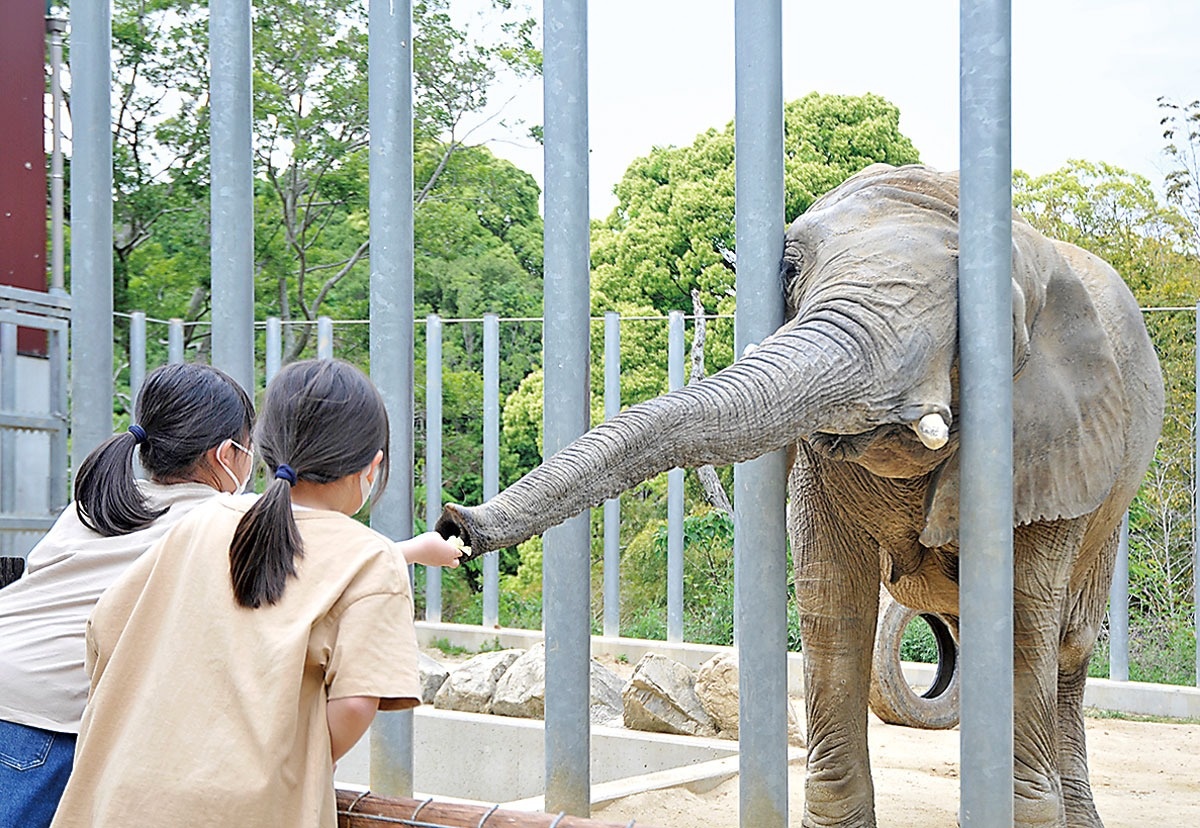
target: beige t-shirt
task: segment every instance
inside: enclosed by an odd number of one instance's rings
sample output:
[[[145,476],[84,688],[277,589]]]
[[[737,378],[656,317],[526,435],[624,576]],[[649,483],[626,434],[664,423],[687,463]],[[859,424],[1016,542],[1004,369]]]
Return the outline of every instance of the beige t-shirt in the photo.
[[[75,768],[52,826],[201,827],[220,825],[335,828],[336,820],[330,740],[326,716],[326,700],[354,696],[380,696],[382,709],[404,709],[420,703],[411,591],[405,559],[391,540],[339,513],[314,509],[294,512],[304,549],[278,603],[248,610],[235,602],[229,577],[229,542],[250,500],[230,497],[198,509],[155,546],[103,596],[88,625],[88,665],[93,685],[76,749]]]
[[[30,553],[24,577],[0,590],[0,720],[61,732],[77,733],[87,697],[88,678],[84,670],[84,637],[86,620],[103,591],[155,542],[195,506],[219,495],[212,487],[197,483],[165,485],[138,481],[152,508],[169,510],[149,526],[125,535],[105,537],[81,523],[72,503]]]

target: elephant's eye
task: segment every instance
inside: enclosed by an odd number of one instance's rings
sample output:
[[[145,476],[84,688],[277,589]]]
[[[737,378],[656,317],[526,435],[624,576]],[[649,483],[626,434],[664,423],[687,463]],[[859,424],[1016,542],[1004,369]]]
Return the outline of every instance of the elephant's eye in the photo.
[[[781,280],[785,288],[791,286],[803,268],[803,256],[802,249],[798,244],[788,243],[785,248],[781,262],[781,268],[780,272]]]

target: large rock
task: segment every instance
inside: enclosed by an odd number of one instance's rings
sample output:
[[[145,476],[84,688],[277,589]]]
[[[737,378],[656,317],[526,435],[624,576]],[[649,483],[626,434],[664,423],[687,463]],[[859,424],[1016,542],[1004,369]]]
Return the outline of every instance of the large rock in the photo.
[[[527,718],[544,718],[545,706],[545,643],[539,643],[515,660],[498,682],[491,706],[491,712],[500,715]],[[620,724],[622,714],[621,691],[624,681],[593,659],[590,666],[590,720],[592,724],[609,725]]]
[[[506,671],[525,651],[519,648],[501,651],[482,653],[473,657],[451,672],[436,694],[434,702],[436,708],[468,712],[485,713],[489,712],[497,684]]]
[[[632,729],[696,736],[716,736],[716,725],[700,703],[695,691],[695,672],[684,665],[657,654],[648,653],[640,660],[623,692],[624,709],[623,716],[625,725]]]
[[[737,655],[733,653],[721,653],[708,660],[698,670],[695,688],[696,694],[705,710],[717,725],[720,738],[737,739],[739,734],[739,672]],[[787,703],[788,741],[795,746],[805,747],[805,736],[789,699]]]
[[[418,675],[421,688],[421,700],[423,704],[433,704],[437,693],[449,675],[449,671],[433,658],[421,652],[418,661]]]

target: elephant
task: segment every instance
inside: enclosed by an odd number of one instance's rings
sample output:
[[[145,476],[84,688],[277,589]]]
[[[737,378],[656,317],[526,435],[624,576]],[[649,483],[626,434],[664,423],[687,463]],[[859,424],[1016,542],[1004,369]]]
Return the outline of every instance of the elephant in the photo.
[[[462,536],[476,554],[512,546],[669,468],[732,464],[785,448],[789,459],[787,523],[800,614],[808,731],[803,826],[875,826],[865,717],[881,583],[901,605],[958,622],[958,600],[958,176],[926,167],[871,165],[816,200],[784,233],[781,272],[787,319],[775,333],[709,378],[637,405],[596,426],[483,505],[445,507],[437,531]],[[1014,677],[1014,823],[1024,828],[1101,826],[1088,778],[1082,699],[1088,664],[1104,614],[1121,521],[1155,453],[1164,405],[1162,374],[1138,305],[1119,275],[1104,261],[1078,247],[1046,238],[1014,214],[1012,230]]]

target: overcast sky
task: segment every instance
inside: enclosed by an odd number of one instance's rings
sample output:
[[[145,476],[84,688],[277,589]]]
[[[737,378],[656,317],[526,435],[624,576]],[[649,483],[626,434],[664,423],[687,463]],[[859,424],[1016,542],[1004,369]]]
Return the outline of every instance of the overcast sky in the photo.
[[[1200,4],[1192,0],[1013,0],[1013,167],[1035,174],[1053,171],[1072,158],[1109,162],[1143,174],[1159,185],[1164,167],[1156,97],[1166,94],[1183,103],[1200,97]],[[733,0],[591,0],[589,7],[589,67],[590,199],[592,217],[604,217],[616,203],[611,190],[631,161],[659,145],[688,145],[699,132],[732,121],[734,105]],[[958,168],[958,3],[953,0],[848,0],[819,2],[783,0],[784,94],[788,101],[814,91],[843,94],[879,93],[900,107],[902,131],[913,140],[925,163],[944,169]],[[542,157],[537,145],[496,141],[490,147],[542,180]],[[516,95],[504,113],[542,123],[540,82],[504,93]]]

